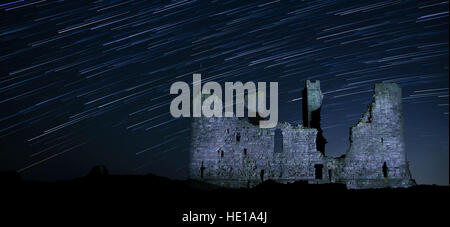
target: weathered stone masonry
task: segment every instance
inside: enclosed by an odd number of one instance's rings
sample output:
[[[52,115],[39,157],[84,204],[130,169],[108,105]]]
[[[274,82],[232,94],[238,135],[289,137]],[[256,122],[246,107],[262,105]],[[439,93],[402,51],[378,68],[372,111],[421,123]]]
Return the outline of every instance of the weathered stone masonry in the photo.
[[[350,146],[345,155],[339,158],[328,157],[324,155],[324,146],[326,142],[322,135],[320,125],[320,108],[323,96],[320,90],[320,83],[307,81],[303,93],[303,125],[294,126],[287,123],[282,123],[271,129],[262,129],[252,124],[247,120],[241,120],[237,118],[193,118],[192,125],[192,135],[190,161],[190,178],[227,187],[251,187],[268,179],[283,183],[305,180],[311,183],[344,183],[350,188],[408,187],[414,184],[410,174],[406,157],[403,133],[403,122],[401,108],[401,89],[394,83],[375,84],[374,99],[368,110],[357,124],[350,129]]]

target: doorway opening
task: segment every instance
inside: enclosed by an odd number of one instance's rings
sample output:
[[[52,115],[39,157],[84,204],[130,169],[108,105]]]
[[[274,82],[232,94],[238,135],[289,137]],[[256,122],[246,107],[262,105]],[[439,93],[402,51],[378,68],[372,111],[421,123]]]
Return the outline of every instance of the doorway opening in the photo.
[[[328,176],[330,183],[332,180],[332,170],[330,169],[328,169]]]
[[[315,179],[323,179],[323,174],[322,172],[323,168],[323,164],[316,164],[314,165],[315,171]]]

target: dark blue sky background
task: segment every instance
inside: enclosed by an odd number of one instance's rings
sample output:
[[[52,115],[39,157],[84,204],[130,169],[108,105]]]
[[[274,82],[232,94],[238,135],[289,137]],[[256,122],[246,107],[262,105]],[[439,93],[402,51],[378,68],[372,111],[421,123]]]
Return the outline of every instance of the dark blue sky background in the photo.
[[[169,103],[173,97],[169,93],[169,86],[176,81],[192,81],[192,73],[202,73],[203,80],[228,81],[279,81],[280,120],[296,124],[301,123],[301,90],[306,79],[319,79],[325,96],[322,111],[322,126],[327,139],[326,154],[336,156],[343,155],[348,147],[349,127],[355,124],[366,110],[372,99],[372,89],[375,82],[396,81],[403,89],[403,104],[407,152],[413,176],[420,184],[449,184],[448,109],[449,80],[448,57],[448,1],[140,1],[136,0],[124,1],[18,1],[10,0],[0,4],[0,170],[18,170],[25,178],[44,180],[66,179],[85,175],[94,164],[105,164],[112,174],[140,174],[151,173],[181,179],[186,178],[189,141],[189,119],[172,119],[169,110]]]

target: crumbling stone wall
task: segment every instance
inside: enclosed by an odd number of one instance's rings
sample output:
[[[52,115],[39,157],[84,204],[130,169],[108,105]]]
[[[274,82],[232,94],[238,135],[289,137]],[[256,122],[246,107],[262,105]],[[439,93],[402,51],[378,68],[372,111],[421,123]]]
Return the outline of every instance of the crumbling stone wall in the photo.
[[[269,179],[283,183],[304,180],[310,183],[345,183],[350,188],[405,187],[413,185],[407,162],[403,134],[403,124],[401,108],[401,89],[395,84],[389,84],[376,84],[375,89],[374,100],[358,124],[351,128],[350,137],[350,147],[344,156],[338,158],[326,157],[317,147],[318,129],[299,125],[295,126],[285,123],[279,124],[273,129],[262,129],[252,124],[247,120],[241,120],[237,118],[192,118],[192,136],[190,160],[190,178],[228,187],[251,187],[265,180]]]
[[[271,179],[283,183],[301,180],[320,181],[315,179],[315,164],[324,164],[325,158],[321,153],[317,151],[315,141],[317,130],[288,124],[278,124],[276,128],[268,129],[258,128],[246,121],[235,118],[199,118],[192,121],[193,139],[191,151],[191,178],[197,179],[224,186],[235,187],[250,187],[260,183],[264,180]],[[276,129],[281,130],[283,139],[282,152],[275,152],[275,133]],[[328,175],[324,174],[325,180]]]
[[[410,186],[414,183],[411,177],[406,158],[406,153],[405,149],[401,103],[401,89],[394,83],[375,84],[375,89],[374,98],[367,111],[359,122],[350,129],[350,146],[345,158],[341,180],[347,183],[348,187],[353,188],[394,187],[405,187]]]

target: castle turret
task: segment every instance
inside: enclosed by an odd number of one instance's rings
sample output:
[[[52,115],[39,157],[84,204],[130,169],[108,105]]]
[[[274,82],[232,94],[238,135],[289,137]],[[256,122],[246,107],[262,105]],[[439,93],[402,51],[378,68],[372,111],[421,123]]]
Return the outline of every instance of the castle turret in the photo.
[[[304,90],[302,91],[303,117],[303,126],[310,128],[316,128],[313,126],[317,126],[318,121],[320,125],[320,110],[322,103],[323,95],[320,89],[320,81],[316,79],[316,82],[311,82],[310,80],[306,80]]]
[[[310,128],[314,128],[318,130],[316,141],[317,148],[323,155],[325,151],[325,145],[327,142],[325,138],[323,137],[323,133],[320,124],[320,114],[323,97],[323,95],[320,89],[320,81],[316,79],[316,82],[311,82],[310,80],[306,80],[304,90],[302,91],[303,119],[303,123],[304,127]]]

